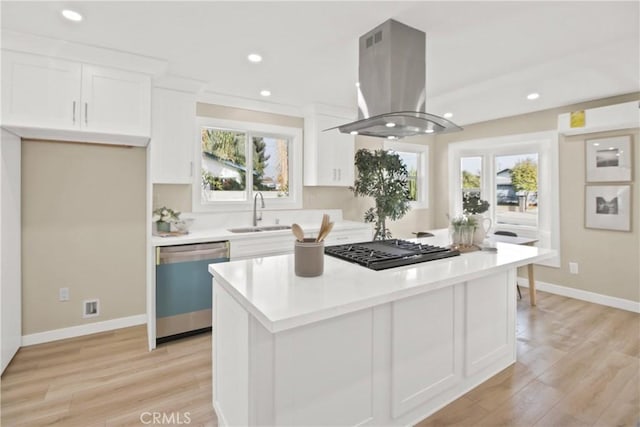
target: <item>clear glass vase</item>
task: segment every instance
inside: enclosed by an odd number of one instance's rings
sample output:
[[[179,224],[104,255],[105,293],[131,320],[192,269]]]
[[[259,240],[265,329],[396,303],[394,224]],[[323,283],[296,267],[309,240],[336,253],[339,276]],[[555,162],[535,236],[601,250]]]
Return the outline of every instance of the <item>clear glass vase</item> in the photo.
[[[455,225],[450,227],[450,238],[452,246],[459,247],[471,247],[473,244],[473,240],[475,229],[474,225]]]

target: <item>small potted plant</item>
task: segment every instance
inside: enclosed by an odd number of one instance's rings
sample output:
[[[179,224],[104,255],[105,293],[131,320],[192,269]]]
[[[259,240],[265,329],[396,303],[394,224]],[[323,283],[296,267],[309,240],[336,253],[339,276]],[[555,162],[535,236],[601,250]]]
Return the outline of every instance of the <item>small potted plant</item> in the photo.
[[[479,194],[467,193],[463,195],[463,213],[467,216],[474,219],[476,223],[476,228],[474,234],[473,243],[479,245],[483,242],[492,225],[492,220],[481,215],[488,210],[490,205],[488,201],[481,199]]]
[[[154,210],[152,219],[156,224],[156,228],[158,232],[169,232],[172,223],[177,223],[180,219],[180,212],[178,212],[166,207],[162,207]]]

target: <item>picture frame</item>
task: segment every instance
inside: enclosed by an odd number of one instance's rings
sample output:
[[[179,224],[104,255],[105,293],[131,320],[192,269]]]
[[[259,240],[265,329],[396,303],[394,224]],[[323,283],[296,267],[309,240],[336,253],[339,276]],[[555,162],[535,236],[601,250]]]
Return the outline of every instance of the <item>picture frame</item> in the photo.
[[[631,231],[631,185],[585,185],[585,228],[621,231]]]
[[[632,135],[623,135],[619,136],[585,140],[586,176],[586,182],[630,182],[632,179],[632,167],[633,163],[632,148]]]

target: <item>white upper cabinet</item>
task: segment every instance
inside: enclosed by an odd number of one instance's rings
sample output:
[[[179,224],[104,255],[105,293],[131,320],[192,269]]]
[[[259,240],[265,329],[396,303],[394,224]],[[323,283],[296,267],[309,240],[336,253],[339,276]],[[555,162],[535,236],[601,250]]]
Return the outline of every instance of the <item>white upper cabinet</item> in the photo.
[[[324,130],[351,122],[353,119],[346,118],[314,111],[310,111],[305,115],[304,140],[304,185],[309,186],[352,186],[354,182],[354,149],[355,143],[354,136],[341,133],[336,129],[326,131]]]
[[[151,88],[149,76],[142,74],[100,67],[83,65],[82,70],[82,97],[81,126],[90,131],[150,136],[150,124]]]
[[[195,95],[168,89],[156,88],[153,90],[152,113],[152,137],[150,145],[151,179],[152,183],[183,184],[188,184],[192,182],[196,119],[196,102]]]
[[[144,74],[88,65],[43,56],[2,50],[2,126],[23,137],[77,141],[116,143],[132,145],[146,145],[150,135],[151,86],[150,76]]]
[[[79,126],[80,118],[81,64],[40,56],[2,51],[2,124],[6,124],[26,126],[36,124],[40,127],[70,127]]]

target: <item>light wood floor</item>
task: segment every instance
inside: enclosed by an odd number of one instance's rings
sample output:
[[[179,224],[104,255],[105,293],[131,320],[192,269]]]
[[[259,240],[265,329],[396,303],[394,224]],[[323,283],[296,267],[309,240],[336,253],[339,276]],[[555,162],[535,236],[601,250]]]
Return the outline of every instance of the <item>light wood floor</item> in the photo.
[[[524,299],[518,303],[518,362],[417,425],[419,426],[640,426],[640,315],[539,292],[537,307],[531,309],[524,291]],[[164,345],[151,353],[146,351],[145,327],[135,327],[85,337],[22,348],[2,376],[1,393],[2,426],[26,425],[93,426],[146,425],[156,411],[174,419],[174,425],[186,425],[187,415],[191,426],[215,426],[217,422],[211,403],[210,335],[203,335]]]

